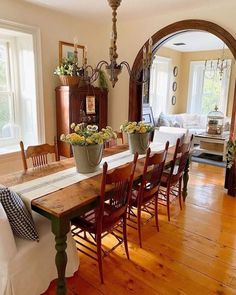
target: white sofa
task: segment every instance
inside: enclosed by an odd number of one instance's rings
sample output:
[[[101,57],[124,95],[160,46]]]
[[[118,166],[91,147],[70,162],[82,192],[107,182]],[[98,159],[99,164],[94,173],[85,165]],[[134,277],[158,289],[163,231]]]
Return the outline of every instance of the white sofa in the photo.
[[[36,228],[39,234],[39,242],[26,240],[14,237],[8,220],[5,212],[0,202],[0,285],[0,295],[39,295],[46,291],[51,281],[57,278],[57,272],[55,262],[55,256],[56,252],[55,247],[55,241],[54,236],[51,231],[51,222],[44,217],[34,212],[32,213]],[[70,233],[67,235],[67,253],[68,259],[66,271],[66,276],[68,277],[72,276],[78,270],[79,264],[79,258],[75,243]]]
[[[167,127],[182,128],[187,129],[187,132],[189,136],[199,134],[206,131],[207,125],[207,115],[193,114],[182,113],[180,114],[172,114],[166,115],[162,113],[161,113],[157,119],[156,117],[156,126],[159,127]],[[230,118],[226,117],[224,119],[224,131],[228,131],[230,127]]]
[[[187,129],[189,135],[194,134],[198,134],[203,132],[206,131],[207,119],[207,115],[189,114],[185,113],[177,114],[164,115],[162,112],[159,117],[158,119],[157,117],[157,124],[155,124],[159,127],[163,126],[165,127],[169,127],[182,128]]]

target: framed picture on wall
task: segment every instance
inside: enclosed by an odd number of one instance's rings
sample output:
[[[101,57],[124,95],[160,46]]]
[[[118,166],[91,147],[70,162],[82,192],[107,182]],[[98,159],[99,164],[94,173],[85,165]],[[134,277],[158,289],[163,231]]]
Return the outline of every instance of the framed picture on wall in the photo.
[[[72,58],[74,55],[74,45],[75,44],[62,41],[59,41],[59,63],[61,63],[64,58]],[[82,45],[77,45],[77,53],[79,66],[81,66],[83,65],[84,53],[84,48],[86,48]]]
[[[86,96],[86,114],[96,114],[95,101],[95,96]]]
[[[153,115],[152,108],[149,104],[143,104],[142,117],[142,121],[143,121],[148,124],[154,125],[154,119]]]

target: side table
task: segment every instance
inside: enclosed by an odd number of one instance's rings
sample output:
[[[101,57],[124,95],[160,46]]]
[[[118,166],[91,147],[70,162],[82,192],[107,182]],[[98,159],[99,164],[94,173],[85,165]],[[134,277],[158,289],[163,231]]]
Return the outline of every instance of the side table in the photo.
[[[193,142],[195,146],[194,149],[195,150],[217,155],[221,155],[223,156],[223,160],[225,160],[226,148],[227,141],[229,140],[229,132],[225,132],[220,135],[207,134],[209,133],[205,132],[204,132],[193,136],[195,137],[194,138]]]

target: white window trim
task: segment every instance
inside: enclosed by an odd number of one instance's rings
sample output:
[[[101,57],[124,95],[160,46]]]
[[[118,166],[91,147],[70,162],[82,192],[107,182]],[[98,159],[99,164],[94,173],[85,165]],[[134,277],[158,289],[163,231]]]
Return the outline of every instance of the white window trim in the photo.
[[[35,79],[36,95],[37,117],[37,122],[38,122],[37,126],[38,130],[37,131],[38,133],[39,143],[41,143],[45,142],[45,121],[44,110],[43,87],[43,78],[42,67],[41,42],[40,29],[37,27],[30,26],[10,21],[6,20],[0,19],[0,27],[3,28],[20,32],[25,33],[31,34],[33,38],[33,43],[34,51],[38,54],[34,54],[35,70]]]
[[[205,61],[191,61],[190,64],[189,78],[188,89],[187,111],[189,113],[196,113],[196,111],[194,112],[192,112],[192,107],[193,101],[192,101],[193,81],[193,75],[194,69],[197,65],[198,66],[203,69],[204,69],[205,65]],[[222,108],[221,106],[221,110],[224,114],[226,116],[228,101],[229,90],[230,78],[228,79],[226,78],[225,80],[223,77],[224,86],[222,92],[223,90],[223,94],[220,94],[227,98],[226,102]],[[204,71],[201,73],[203,75],[200,86],[197,90],[198,94],[197,96],[199,97],[202,96],[203,88],[204,75]],[[227,61],[230,66],[230,71],[231,69],[231,60],[229,59],[227,59]],[[228,71],[224,71],[224,75],[228,74]],[[201,111],[199,108],[198,112],[201,113]],[[217,63],[217,60],[214,60],[215,63]],[[200,103],[199,106],[201,105]]]

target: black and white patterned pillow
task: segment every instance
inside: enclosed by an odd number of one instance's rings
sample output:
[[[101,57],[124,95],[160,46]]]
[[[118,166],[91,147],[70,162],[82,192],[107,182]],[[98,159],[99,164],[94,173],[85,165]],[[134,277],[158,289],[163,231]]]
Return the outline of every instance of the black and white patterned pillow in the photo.
[[[0,202],[2,205],[5,211],[12,229],[13,233],[17,236],[24,239],[31,240],[35,241],[35,240],[39,241],[39,237],[33,221],[32,217],[30,213],[21,199],[18,194],[12,191],[7,188],[0,188]]]

